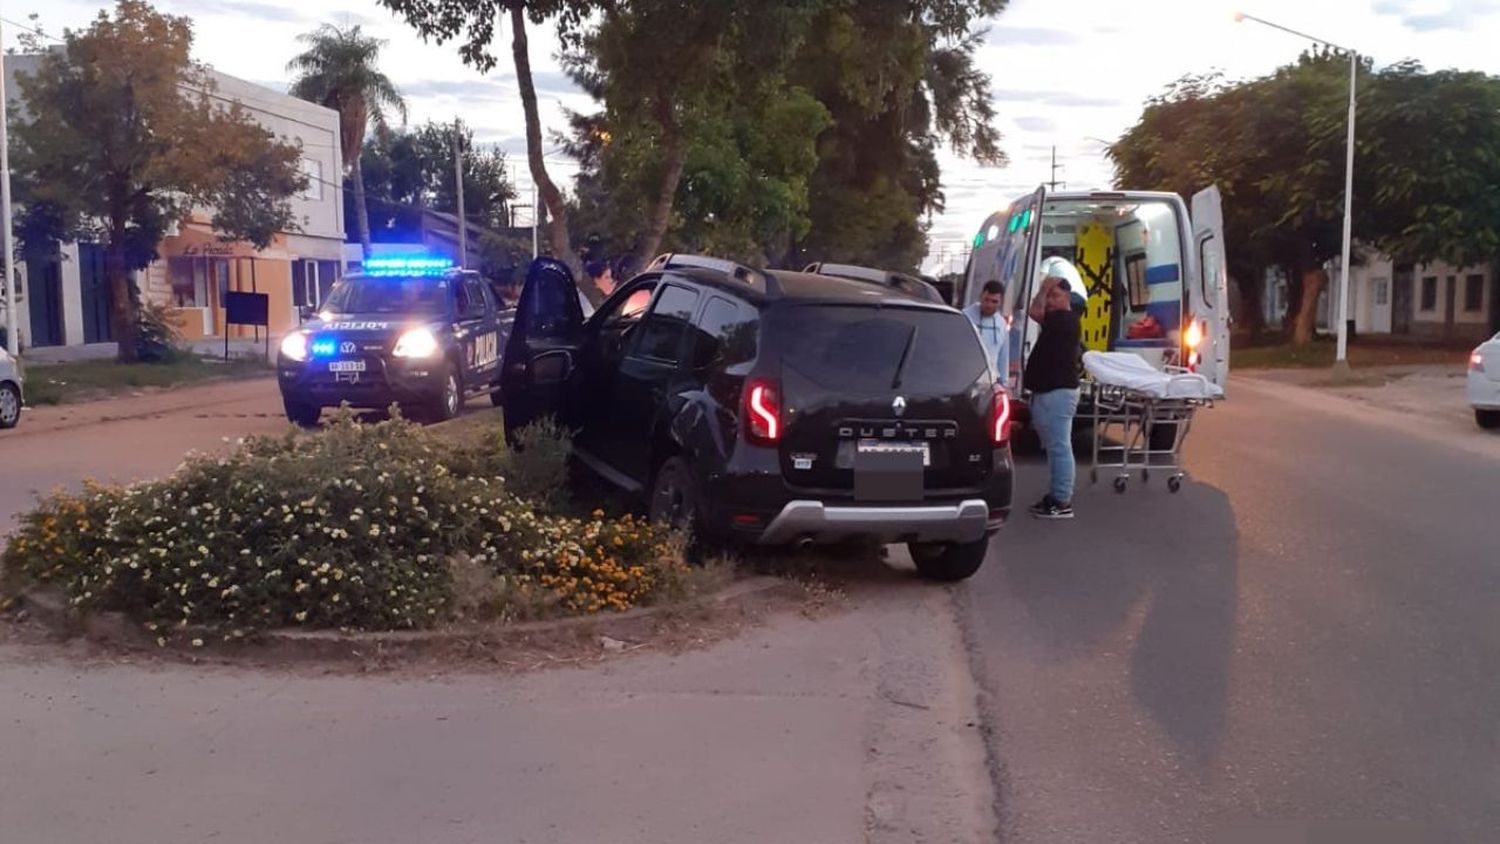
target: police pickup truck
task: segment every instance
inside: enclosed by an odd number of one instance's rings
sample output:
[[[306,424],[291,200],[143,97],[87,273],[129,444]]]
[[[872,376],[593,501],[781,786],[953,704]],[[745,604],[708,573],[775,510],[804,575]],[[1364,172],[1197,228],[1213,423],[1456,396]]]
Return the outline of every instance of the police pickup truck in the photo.
[[[300,426],[316,426],[323,408],[345,403],[358,408],[384,408],[396,402],[405,415],[426,421],[442,421],[456,416],[467,395],[489,392],[497,405],[501,358],[514,312],[501,309],[493,290],[478,273],[453,268],[447,260],[433,258],[371,258],[361,271],[337,281],[320,309],[281,342],[277,371],[286,417]]]

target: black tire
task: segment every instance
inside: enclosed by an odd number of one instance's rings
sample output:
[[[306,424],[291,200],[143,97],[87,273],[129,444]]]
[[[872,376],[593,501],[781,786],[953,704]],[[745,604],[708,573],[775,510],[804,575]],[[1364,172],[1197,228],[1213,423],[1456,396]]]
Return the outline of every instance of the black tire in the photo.
[[[492,384],[489,394],[490,401],[492,406],[499,408],[503,407],[503,394],[499,382]]]
[[[654,474],[648,506],[648,517],[653,523],[670,525],[674,529],[685,532],[688,539],[688,561],[696,564],[702,562],[707,541],[702,513],[702,500],[692,473],[686,461],[679,457],[671,457],[662,462]]]
[[[1176,427],[1178,423],[1161,422],[1153,425],[1147,446],[1153,451],[1170,451],[1174,446],[1177,433]]]
[[[0,383],[0,429],[8,429],[13,428],[18,424],[21,413],[21,396],[19,390],[13,383]]]
[[[322,409],[319,405],[303,402],[284,396],[283,400],[285,415],[290,422],[304,428],[314,428],[318,425]]]
[[[942,582],[954,582],[966,579],[976,573],[983,563],[987,553],[989,540],[987,536],[979,540],[966,543],[908,543],[908,550],[920,576],[928,580]]]
[[[463,386],[456,367],[450,360],[444,366],[442,373],[442,390],[437,397],[430,401],[422,414],[431,422],[443,422],[456,417],[464,402]]]
[[[1477,425],[1481,428],[1488,430],[1492,430],[1500,427],[1500,410],[1492,410],[1476,408],[1474,412]]]

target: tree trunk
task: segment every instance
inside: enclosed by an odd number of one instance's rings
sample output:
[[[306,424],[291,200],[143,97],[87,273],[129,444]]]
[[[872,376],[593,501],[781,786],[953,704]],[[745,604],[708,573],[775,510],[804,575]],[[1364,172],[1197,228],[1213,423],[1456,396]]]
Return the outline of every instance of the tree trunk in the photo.
[[[662,133],[663,169],[659,191],[641,243],[637,252],[638,265],[644,267],[656,257],[670,222],[676,193],[685,165],[685,144],[670,98],[658,93],[656,99],[655,116]]]
[[[576,272],[580,265],[578,257],[571,245],[568,233],[567,211],[564,198],[546,171],[543,155],[541,132],[536,93],[529,60],[524,3],[517,0],[508,3],[513,31],[513,57],[525,116],[528,163],[531,176],[548,211],[549,220],[548,233],[554,256],[560,259]]]
[[[1321,292],[1326,286],[1328,281],[1327,273],[1321,269],[1313,269],[1303,272],[1302,279],[1300,305],[1296,316],[1292,338],[1293,345],[1307,345],[1313,338],[1316,327],[1318,298]]]
[[[131,294],[129,274],[123,246],[125,236],[122,225],[112,228],[106,251],[106,272],[112,295],[111,316],[111,327],[117,343],[117,363],[135,363],[138,359],[137,339],[138,327],[134,299]]]
[[[372,240],[367,207],[366,192],[362,174],[362,155],[355,155],[352,159],[350,169],[354,197],[356,222],[362,250],[363,258],[369,258],[372,251]]]

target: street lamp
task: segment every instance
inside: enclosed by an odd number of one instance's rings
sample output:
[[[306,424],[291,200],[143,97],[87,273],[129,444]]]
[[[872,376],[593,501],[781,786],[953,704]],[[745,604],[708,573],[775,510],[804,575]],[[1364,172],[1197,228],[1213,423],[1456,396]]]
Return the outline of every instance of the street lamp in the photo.
[[[1236,12],[1234,16],[1237,23],[1248,20],[1345,52],[1349,57],[1349,92],[1347,125],[1344,217],[1343,221],[1341,271],[1338,303],[1336,369],[1347,370],[1347,329],[1349,273],[1351,265],[1352,185],[1355,149],[1354,140],[1356,113],[1356,75],[1358,60],[1358,52],[1333,43],[1243,12]]]

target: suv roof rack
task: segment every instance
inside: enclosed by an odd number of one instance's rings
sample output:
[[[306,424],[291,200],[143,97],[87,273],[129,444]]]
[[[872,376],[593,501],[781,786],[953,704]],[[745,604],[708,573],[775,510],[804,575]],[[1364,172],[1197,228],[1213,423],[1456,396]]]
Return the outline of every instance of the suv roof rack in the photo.
[[[803,272],[878,284],[896,289],[909,295],[944,304],[948,304],[931,284],[920,278],[902,273],[857,265],[816,262],[808,265]]]
[[[757,284],[769,295],[780,295],[781,289],[774,276],[731,260],[701,255],[674,253],[662,253],[648,265],[647,270],[663,270],[688,267],[713,270],[753,286]]]

